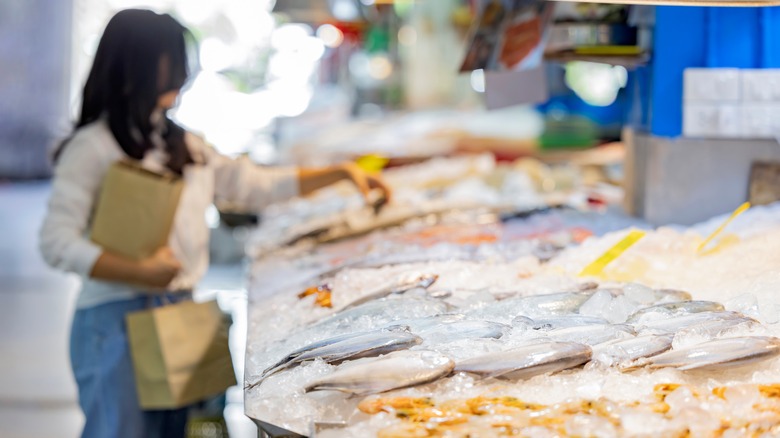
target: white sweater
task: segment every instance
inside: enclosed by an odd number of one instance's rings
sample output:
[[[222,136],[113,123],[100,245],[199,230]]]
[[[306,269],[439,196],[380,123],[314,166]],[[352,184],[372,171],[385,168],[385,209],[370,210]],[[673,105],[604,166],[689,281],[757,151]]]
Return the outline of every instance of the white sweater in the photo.
[[[76,307],[83,308],[138,296],[139,292],[129,285],[92,280],[89,275],[102,250],[88,238],[92,215],[104,176],[111,165],[124,158],[125,154],[111,132],[105,119],[79,129],[63,151],[56,166],[48,208],[40,233],[40,248],[44,258],[52,267],[79,274],[84,280]],[[298,192],[297,172],[295,168],[262,168],[245,159],[234,160],[219,154],[197,136],[187,133],[186,142],[193,156],[202,158],[206,164],[186,166],[184,173],[184,187],[172,229],[169,245],[184,268],[169,286],[169,290],[191,290],[207,270],[209,231],[205,217],[206,210],[214,201],[248,211],[259,211],[269,204],[295,196]],[[163,168],[166,157],[159,149],[148,152],[142,165],[155,171]]]

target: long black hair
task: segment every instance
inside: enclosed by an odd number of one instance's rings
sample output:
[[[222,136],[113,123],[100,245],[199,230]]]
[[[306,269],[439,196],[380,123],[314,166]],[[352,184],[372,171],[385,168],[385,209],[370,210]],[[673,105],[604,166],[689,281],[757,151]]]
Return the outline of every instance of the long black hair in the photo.
[[[158,14],[149,10],[129,9],[119,12],[111,18],[100,40],[92,67],[83,91],[83,99],[80,117],[75,126],[76,130],[105,116],[114,136],[127,156],[139,160],[154,146],[150,138],[154,128],[151,118],[159,97],[167,92],[180,89],[186,82],[188,73],[185,37],[188,30],[168,14]],[[167,167],[177,174],[181,174],[185,165],[194,162],[184,141],[184,130],[166,117],[163,135],[169,157]],[[55,160],[67,145],[69,139],[64,141],[55,155]]]

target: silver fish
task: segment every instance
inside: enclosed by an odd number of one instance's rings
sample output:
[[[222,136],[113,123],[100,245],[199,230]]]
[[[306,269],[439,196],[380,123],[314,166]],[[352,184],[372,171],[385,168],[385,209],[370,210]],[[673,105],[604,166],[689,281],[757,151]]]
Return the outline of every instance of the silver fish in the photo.
[[[709,341],[687,348],[667,352],[649,359],[648,365],[653,368],[674,367],[680,370],[709,369],[718,369],[742,366],[770,359],[780,354],[780,339],[772,337],[736,337]]]
[[[417,351],[399,351],[381,357],[361,360],[344,364],[340,366],[331,374],[308,384],[305,388],[306,392],[328,390],[338,391],[351,394],[364,395],[382,392],[419,385],[434,381],[451,373],[455,365],[449,357],[433,351],[419,350]]]
[[[598,317],[582,315],[561,315],[563,316],[535,319],[532,328],[535,330],[546,331],[564,328],[578,327],[592,325],[608,325],[609,323],[606,319]]]
[[[517,316],[524,316],[534,318],[577,313],[578,308],[593,295],[593,290],[584,292],[565,292],[512,298],[490,304],[482,308],[471,311],[466,315],[478,319],[487,319],[499,322],[508,322]]]
[[[646,306],[658,304],[665,302],[670,302],[687,301],[691,300],[691,295],[686,292],[669,289],[653,289],[640,285],[635,284],[633,285],[627,285],[620,289],[620,293],[633,302]]]
[[[667,351],[672,348],[673,335],[645,335],[632,338],[624,339],[618,339],[597,345],[593,347],[593,361],[609,366],[617,365],[619,367],[623,367],[636,360],[657,355]]]
[[[330,340],[320,341],[312,346],[305,347],[290,354],[275,366],[264,371],[259,381],[252,384],[248,388],[255,387],[265,379],[272,375],[287,369],[293,368],[305,362],[319,359],[331,364],[337,364],[347,360],[352,360],[365,357],[373,357],[399,350],[407,349],[422,342],[422,338],[406,331],[401,329],[394,329],[390,330],[381,330],[363,333],[352,336],[340,336]]]
[[[438,275],[422,275],[410,281],[403,281],[397,284],[393,284],[381,287],[374,291],[370,292],[342,307],[338,312],[354,308],[362,304],[380,299],[391,295],[402,294],[410,290],[419,288],[426,289],[436,282]]]
[[[493,377],[513,380],[529,378],[541,374],[555,372],[578,366],[590,360],[592,353],[591,348],[586,345],[569,342],[540,342],[500,352],[492,353],[456,363],[455,372],[463,372],[473,374],[484,378]]]
[[[369,317],[378,324],[388,324],[396,320],[422,318],[444,313],[448,311],[448,306],[445,302],[409,297],[401,297],[397,299],[389,298],[368,302],[359,306],[340,312],[312,324],[305,330],[319,333],[332,331],[337,328],[347,328],[353,325],[357,320]]]
[[[624,339],[634,337],[636,333],[632,326],[620,324],[598,324],[592,325],[570,327],[552,330],[545,333],[553,340],[560,341],[574,342],[593,346],[599,344],[617,339]]]
[[[445,342],[455,341],[461,339],[500,338],[512,328],[504,324],[487,321],[464,320],[441,324],[415,333],[422,337],[427,341],[434,340]]]
[[[706,321],[684,328],[678,331],[675,336],[677,337],[696,336],[700,336],[708,338],[714,338],[719,336],[729,330],[740,326],[748,328],[760,326],[760,322],[752,318],[745,316],[722,320],[718,319]]]
[[[664,319],[636,323],[633,325],[643,331],[670,333],[675,333],[685,328],[704,322],[717,320],[721,321],[726,320],[742,320],[746,317],[738,312],[728,311],[717,311],[713,312],[702,312],[696,313]]]
[[[465,315],[456,313],[450,313],[448,314],[443,314],[420,318],[404,319],[392,322],[391,324],[409,327],[410,332],[417,333],[434,328],[442,324],[448,324],[454,322],[465,320]]]
[[[287,363],[293,360],[302,354],[312,350],[365,335],[364,331],[356,333],[349,333],[333,337],[329,337],[307,345],[287,354],[286,356],[274,364],[265,369],[262,373],[263,377],[266,375],[272,370],[282,366]],[[398,327],[394,326],[388,329],[394,330]]]
[[[720,311],[724,311],[724,306],[720,303],[709,301],[679,301],[660,304],[641,309],[629,316],[627,323],[636,323],[656,315],[666,318],[687,315],[695,313]]]

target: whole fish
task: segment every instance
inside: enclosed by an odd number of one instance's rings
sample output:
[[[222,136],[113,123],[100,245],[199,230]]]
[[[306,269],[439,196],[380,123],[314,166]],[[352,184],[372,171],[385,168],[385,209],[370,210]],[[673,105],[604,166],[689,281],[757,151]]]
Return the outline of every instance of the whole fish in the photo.
[[[422,338],[399,328],[397,329],[372,331],[352,336],[341,336],[328,340],[320,341],[290,354],[276,365],[264,371],[259,381],[252,384],[248,388],[255,387],[265,379],[274,374],[297,366],[305,362],[319,359],[331,364],[337,364],[347,360],[352,360],[365,357],[373,357],[399,350],[407,349],[422,342]]]
[[[445,313],[448,309],[448,305],[442,301],[401,296],[397,299],[388,298],[369,302],[337,313],[316,322],[305,329],[317,333],[329,332],[337,328],[348,328],[352,326],[359,320],[369,318],[377,324],[387,324],[398,320],[422,318]]]
[[[415,333],[427,341],[431,340],[435,340],[439,342],[448,342],[462,339],[499,338],[509,331],[511,327],[500,323],[485,321],[464,320],[441,324]]]
[[[682,349],[669,351],[660,355],[648,359],[648,365],[653,368],[672,367],[682,370],[707,369],[717,369],[735,367],[751,364],[773,358],[780,354],[780,339],[772,337],[737,337],[713,340]]]
[[[593,347],[593,361],[609,366],[613,366],[624,367],[636,360],[657,355],[667,351],[672,348],[673,335],[644,335],[626,339],[618,339],[600,344]]]
[[[720,303],[709,301],[679,301],[660,304],[641,309],[629,316],[627,323],[637,323],[654,317],[665,318],[688,315],[695,313],[720,311],[724,311],[724,306]]]
[[[545,333],[553,340],[559,341],[574,342],[593,346],[599,344],[617,339],[623,339],[635,337],[636,332],[632,326],[621,324],[597,324],[590,325],[570,327],[552,330]]]
[[[676,339],[681,339],[688,336],[697,337],[713,338],[718,337],[727,331],[738,327],[751,328],[761,325],[756,319],[745,316],[726,319],[717,319],[705,321],[699,323],[682,329],[677,332],[675,336]]]
[[[424,350],[415,351],[399,351],[376,358],[365,359],[340,365],[333,373],[306,385],[305,392],[328,390],[338,391],[351,394],[366,395],[419,385],[434,381],[451,373],[455,365],[449,357],[436,352]]]
[[[582,315],[563,315],[558,317],[541,318],[534,320],[532,327],[534,330],[547,331],[556,329],[596,325],[608,325],[609,323],[606,319],[598,317]]]
[[[477,319],[493,320],[497,322],[508,323],[518,316],[523,316],[535,318],[577,313],[578,308],[593,295],[593,291],[584,291],[582,292],[565,292],[512,298],[496,302],[467,313],[467,316]]]
[[[421,288],[426,289],[436,282],[438,275],[422,275],[410,281],[403,281],[378,288],[353,301],[339,309],[339,312],[353,308],[365,303],[383,298],[391,295],[402,294],[410,290]]]
[[[333,337],[329,337],[307,345],[287,354],[286,356],[264,370],[261,375],[265,376],[272,370],[282,366],[287,363],[290,362],[302,354],[309,351],[347,340],[362,336],[366,333],[363,332],[356,333],[349,333]],[[393,330],[398,327],[395,326],[387,328]]]
[[[667,302],[687,301],[691,299],[691,295],[683,291],[668,289],[652,289],[648,287],[636,284],[622,286],[617,293],[623,295],[631,301],[644,307]]]
[[[632,324],[641,331],[668,333],[675,333],[685,328],[708,321],[743,320],[745,316],[737,312],[729,311],[715,311],[713,312],[702,312],[662,319],[636,323]]]
[[[454,322],[460,321],[465,319],[465,315],[457,313],[450,313],[446,314],[443,314],[420,318],[405,319],[394,321],[390,324],[409,327],[409,330],[413,333],[417,334],[422,331],[428,330],[436,327],[442,324],[448,324]]]
[[[476,375],[483,378],[493,377],[512,380],[525,379],[541,374],[555,372],[578,366],[590,360],[592,353],[591,348],[586,345],[570,342],[540,342],[503,351],[488,354],[459,362],[455,367],[455,372],[463,372]]]

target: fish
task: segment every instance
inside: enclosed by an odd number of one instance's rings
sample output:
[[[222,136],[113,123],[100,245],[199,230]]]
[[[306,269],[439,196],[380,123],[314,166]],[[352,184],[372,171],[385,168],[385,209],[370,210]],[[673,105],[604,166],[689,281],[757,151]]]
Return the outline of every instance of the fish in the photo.
[[[652,368],[672,367],[682,371],[701,369],[707,369],[712,370],[743,366],[774,358],[780,354],[780,338],[770,337],[752,337],[748,336],[713,340],[682,349],[669,351],[648,359],[647,365]]]
[[[449,310],[449,305],[442,301],[402,296],[397,299],[387,298],[368,302],[350,309],[341,311],[311,324],[305,329],[316,333],[329,332],[338,328],[349,328],[361,319],[368,318],[375,320],[375,324],[388,324],[396,320],[422,318],[445,313]]]
[[[454,322],[465,320],[465,315],[457,313],[446,313],[448,314],[443,314],[420,318],[405,319],[394,321],[390,325],[397,325],[409,327],[410,332],[417,334],[422,331],[428,330],[442,324],[448,324]]]
[[[609,366],[617,365],[618,368],[626,366],[636,360],[657,355],[672,349],[673,335],[655,335],[651,334],[625,339],[617,339],[593,346],[593,362],[599,363]]]
[[[324,377],[311,382],[305,386],[305,392],[331,390],[356,395],[365,395],[379,393],[428,383],[449,375],[455,367],[454,361],[447,356],[437,352],[425,350],[399,351],[375,358],[363,359],[341,365],[332,373]]]
[[[392,295],[402,294],[410,290],[421,288],[425,290],[437,281],[438,275],[424,274],[410,281],[404,281],[381,287],[374,291],[370,292],[359,298],[340,308],[339,311],[342,311],[354,308],[362,304],[380,299]]]
[[[750,317],[744,316],[727,319],[717,319],[705,321],[699,323],[679,330],[674,336],[679,339],[689,336],[711,338],[717,337],[729,330],[741,326],[747,328],[751,328],[756,326],[760,326],[760,322]]]
[[[666,302],[671,302],[688,301],[692,299],[691,294],[687,292],[670,289],[654,289],[636,284],[634,285],[627,285],[620,289],[618,289],[619,293],[633,302],[646,306],[654,305]]]
[[[591,325],[569,327],[551,330],[545,333],[553,340],[560,341],[574,342],[593,346],[599,344],[617,339],[624,339],[636,336],[636,332],[632,326],[621,324],[595,324]]]
[[[589,346],[577,343],[552,341],[535,343],[499,352],[491,353],[456,363],[455,371],[471,374],[484,378],[498,378],[512,380],[527,379],[537,375],[555,372],[575,367],[583,364],[591,359],[592,351]]]
[[[498,322],[507,323],[517,316],[523,316],[532,318],[571,314],[575,314],[580,307],[584,303],[593,295],[593,291],[585,291],[581,292],[563,292],[511,298],[493,303],[467,313],[468,318],[492,320]]]
[[[362,336],[366,333],[360,332],[358,333],[349,333],[337,336],[326,338],[300,348],[289,353],[283,358],[278,361],[264,370],[260,375],[267,375],[272,370],[282,366],[287,363],[292,361],[300,355],[309,351],[327,346],[336,343]],[[395,327],[391,327],[393,330]]]
[[[726,320],[742,320],[747,317],[737,312],[729,311],[716,311],[712,312],[702,312],[662,319],[631,324],[641,332],[652,332],[675,333],[681,330],[704,322],[717,320],[721,321]]]
[[[671,317],[688,315],[694,313],[724,311],[724,306],[720,303],[709,301],[679,301],[659,304],[641,309],[629,316],[627,323],[636,323],[648,318],[652,318],[653,313],[666,318]]]
[[[344,335],[318,342],[289,354],[274,366],[265,370],[261,376],[259,381],[249,385],[249,388],[255,387],[268,377],[277,373],[300,365],[305,362],[318,359],[330,364],[338,364],[344,361],[367,357],[373,357],[399,350],[403,350],[422,343],[422,338],[407,331],[405,327],[394,327],[392,328],[362,333],[350,336]]]
[[[427,329],[416,332],[416,334],[422,337],[427,341],[434,340],[441,342],[449,342],[462,339],[500,338],[512,328],[504,324],[488,321],[462,320],[464,321],[455,321],[434,326]]]
[[[563,315],[555,317],[543,318],[534,320],[532,327],[534,330],[547,331],[556,329],[594,325],[608,325],[609,323],[606,319],[598,317],[582,315]]]

